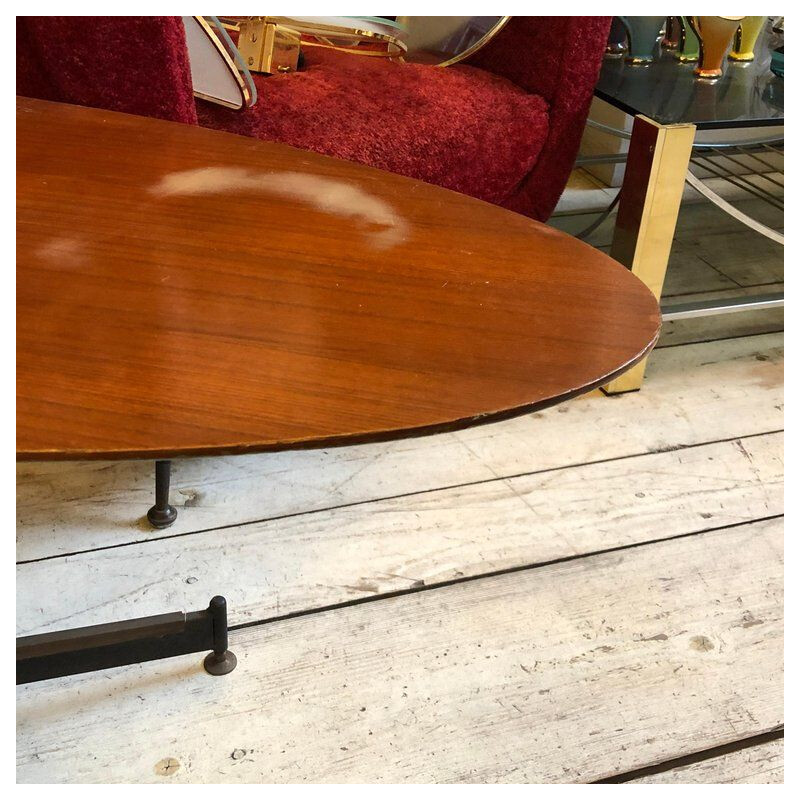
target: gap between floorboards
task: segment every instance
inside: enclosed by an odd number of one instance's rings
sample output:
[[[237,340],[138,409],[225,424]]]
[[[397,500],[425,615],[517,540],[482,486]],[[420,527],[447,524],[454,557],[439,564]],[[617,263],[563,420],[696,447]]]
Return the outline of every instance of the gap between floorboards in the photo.
[[[664,772],[717,758],[721,756],[755,747],[784,738],[784,725],[777,728],[760,734],[710,748],[655,764],[605,778],[591,782],[595,784],[616,784],[625,783]]]
[[[783,428],[749,434],[687,444],[672,445],[605,459],[601,459],[538,470],[527,471],[478,480],[403,493],[378,497],[325,507],[250,520],[229,525],[223,525],[183,532],[176,534],[159,536],[157,540],[144,538],[106,546],[55,554],[34,559],[16,561],[17,566],[67,558],[86,554],[142,545],[154,541],[160,542],[217,531],[232,529],[331,512],[344,509],[427,494],[435,494],[452,490],[490,484],[513,479],[553,473],[584,467],[617,462],[659,453],[693,449],[706,446],[750,439],[782,433]]]
[[[576,561],[582,559],[642,548],[668,542],[686,539],[697,536],[783,518],[785,514],[775,514],[720,526],[715,526],[699,530],[676,534],[662,538],[645,540],[628,544],[594,550],[567,556],[459,577],[393,591],[387,591],[372,595],[335,603],[232,625],[228,629],[236,631],[349,608],[369,603],[383,601],[420,593],[512,574],[527,572]]]

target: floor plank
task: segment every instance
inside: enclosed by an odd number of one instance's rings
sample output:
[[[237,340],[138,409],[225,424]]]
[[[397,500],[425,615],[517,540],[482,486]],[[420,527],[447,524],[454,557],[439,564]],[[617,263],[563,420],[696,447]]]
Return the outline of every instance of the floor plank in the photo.
[[[738,288],[736,281],[729,277],[702,257],[691,247],[677,240],[673,244],[662,292],[662,298],[681,297],[689,293],[708,292],[717,292]],[[601,246],[597,248],[610,254],[610,246]]]
[[[627,783],[654,784],[781,784],[784,780],[784,740],[781,738],[773,741],[741,749],[724,755],[675,768],[630,781]]]
[[[783,334],[662,349],[649,359],[646,389],[611,399],[601,395],[551,409],[539,415],[525,416],[493,427],[475,428],[460,432],[457,436],[499,476],[527,472],[556,452],[562,465],[648,452],[783,428]],[[618,404],[618,409],[608,408],[608,401]]]
[[[238,670],[223,679],[203,674],[198,657],[185,657],[20,687],[17,696],[17,757],[19,782],[580,782],[596,780],[770,730],[782,723],[782,524],[773,520],[455,585],[234,632],[231,643],[240,658]]]
[[[152,503],[152,462],[120,462],[30,463],[17,465],[17,558],[24,561],[137,541],[153,541],[163,536],[233,525],[419,491],[624,456],[780,429],[783,424],[783,335],[774,335],[661,349],[650,358],[646,391],[610,399],[597,393],[536,414],[452,434],[330,450],[175,461],[172,502],[181,509],[176,524],[166,532],[154,532],[142,517]]]
[[[744,233],[752,237],[755,242],[768,241],[759,235],[748,229],[735,219],[710,202],[701,201],[682,204],[676,229],[676,238],[680,241],[693,241],[704,234],[721,234]],[[733,205],[744,213],[777,230],[783,230],[784,216],[783,211],[761,200],[751,198],[744,200],[732,200]]]
[[[18,636],[172,611],[202,609],[216,593],[228,597],[230,624],[240,624],[410,588],[723,526],[783,513],[782,434],[766,435],[683,449],[375,502],[366,507],[351,507],[38,562],[17,567],[17,604]]]
[[[744,228],[737,232],[719,233],[699,233],[680,242],[680,246],[717,270],[723,275],[742,286],[752,286],[784,281],[784,247]]]
[[[722,270],[715,261],[707,258],[707,251],[698,252],[698,249],[677,239],[673,244],[667,273],[662,292],[662,298],[683,297],[688,294],[700,292],[723,291],[727,289],[734,289],[740,286],[735,279]]]
[[[756,746],[679,767],[664,763],[772,730],[782,723],[782,518],[766,518],[782,512],[782,436],[783,387],[782,309],[666,323],[642,392],[611,399],[597,393],[537,414],[452,434],[334,450],[177,461],[171,502],[182,507],[175,527],[154,533],[141,518],[152,501],[152,462],[18,464],[18,558],[28,562],[18,568],[18,628],[22,633],[205,605],[218,590],[229,596],[233,621],[253,625],[231,633],[241,666],[227,678],[210,678],[195,655],[17,688],[19,782],[584,782],[643,774],[637,770],[663,764],[662,771],[629,783],[766,783],[782,781],[782,749]],[[666,291],[682,301],[781,290],[782,253],[706,202],[682,207]],[[782,227],[783,214],[755,200],[737,205],[773,227]],[[600,247],[610,246],[613,217],[589,238]],[[556,219],[556,227],[584,228],[592,215]],[[603,192],[589,180],[581,194]]]

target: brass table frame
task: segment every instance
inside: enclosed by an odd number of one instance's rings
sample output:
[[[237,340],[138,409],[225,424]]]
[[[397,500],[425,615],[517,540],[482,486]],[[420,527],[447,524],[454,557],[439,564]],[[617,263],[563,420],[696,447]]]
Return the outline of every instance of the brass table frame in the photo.
[[[696,128],[693,124],[662,125],[639,114],[634,121],[610,254],[615,259],[627,267],[646,284],[656,298],[660,300],[682,198],[685,176],[688,170]],[[608,394],[617,394],[641,389],[646,365],[646,359],[602,388]]]
[[[634,120],[627,157],[590,157],[578,160],[577,164],[613,160],[626,160],[626,169],[620,193],[598,223],[619,203],[610,255],[637,275],[660,301],[682,198],[684,183],[688,181],[695,189],[729,213],[726,203],[709,190],[703,191],[703,184],[688,171],[695,143],[696,125],[689,123],[663,125],[643,115],[636,115]],[[662,317],[665,321],[780,306],[784,303],[783,294],[771,294],[742,301],[738,300],[681,304],[662,307]],[[642,387],[647,359],[602,388],[605,394],[612,395],[638,390]],[[735,214],[740,221],[782,243],[782,235],[773,233],[754,221]],[[628,138],[624,132],[597,125],[602,128]],[[595,222],[585,233],[597,226]]]

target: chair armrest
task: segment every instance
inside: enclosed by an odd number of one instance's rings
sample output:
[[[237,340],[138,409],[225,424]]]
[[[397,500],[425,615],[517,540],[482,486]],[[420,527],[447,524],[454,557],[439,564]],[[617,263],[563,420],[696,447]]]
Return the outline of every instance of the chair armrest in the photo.
[[[196,124],[197,120],[184,28],[180,17],[17,17],[17,94]]]
[[[547,138],[534,167],[505,205],[510,208],[543,221],[549,218],[565,186],[576,157],[594,89],[599,74],[612,17],[513,17],[495,39],[469,59],[468,63],[506,78],[527,91],[541,96],[549,105],[549,126]]]
[[[465,62],[505,78],[529,92],[541,96],[550,104],[558,103],[560,95],[568,95],[585,88],[587,84],[595,85],[612,18],[599,17],[512,17],[495,38]]]

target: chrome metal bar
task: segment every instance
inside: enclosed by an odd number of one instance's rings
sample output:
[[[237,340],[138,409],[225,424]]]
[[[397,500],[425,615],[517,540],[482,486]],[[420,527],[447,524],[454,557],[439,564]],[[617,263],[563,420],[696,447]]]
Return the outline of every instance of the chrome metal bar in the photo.
[[[777,307],[782,307],[784,303],[784,293],[774,293],[758,296],[721,300],[703,301],[684,303],[674,303],[662,305],[662,318],[665,322],[681,319],[695,318],[747,311],[762,310]]]
[[[764,152],[768,149],[755,141],[742,144],[724,143],[696,143],[693,147],[694,154],[699,157],[704,155],[703,151],[708,150],[712,151],[723,148],[727,148],[741,150],[741,155],[746,155],[757,160],[766,166],[773,167],[769,163],[757,158],[756,153]],[[627,159],[627,152],[617,154],[603,154],[579,156],[575,161],[576,166],[589,164],[624,163]],[[771,148],[771,151],[784,155],[782,151]],[[756,152],[743,149],[747,147],[754,147]],[[772,172],[779,172],[773,168]]]
[[[746,157],[757,161],[759,164],[767,166],[771,172],[780,174],[780,171],[772,165],[739,148],[735,157],[714,147],[713,151],[718,157],[725,158],[733,162],[740,167],[750,168],[742,164],[737,158]],[[775,179],[771,177],[769,173],[757,172],[753,172],[759,177],[783,189],[784,185]],[[705,158],[711,158],[705,154],[701,156]]]
[[[752,229],[779,244],[784,245],[784,235],[776,231],[746,215],[730,203],[722,198],[707,186],[698,178],[687,170],[685,177],[686,182],[702,195],[730,215]]]
[[[697,147],[717,147],[721,148],[745,146],[767,146],[772,143],[784,142],[784,135],[774,137],[765,139],[759,139],[731,142],[707,142],[697,143]],[[624,139],[630,139],[632,134],[621,129],[601,123],[591,119],[587,119],[586,125],[596,129]]]
[[[620,154],[614,154],[591,156],[579,156],[575,161],[576,166],[581,166],[585,164],[593,164],[622,163],[627,161],[627,153]]]
[[[771,152],[775,152],[783,157],[785,154],[785,148],[782,147],[778,148],[770,147],[767,143],[757,144],[748,144],[744,143],[736,146],[743,152],[752,154],[765,152],[768,150]]]
[[[589,119],[587,119],[587,125],[594,128],[624,139],[631,139],[631,134],[623,130]]]
[[[769,169],[771,174],[779,174],[783,175],[784,173],[774,165],[761,158],[756,153],[745,151],[743,154]],[[765,177],[766,177],[766,173],[757,173]]]
[[[748,191],[753,190],[753,193],[761,193],[767,202],[771,201],[780,202],[780,198],[776,195],[772,195],[765,189],[753,183],[747,174],[740,174],[721,164],[711,161],[712,156],[705,154],[699,154],[692,157],[692,162],[696,165],[713,173],[718,177],[731,181],[740,181],[746,185],[739,187]],[[698,159],[703,159],[711,164],[700,163]]]
[[[579,239],[584,239],[597,229],[609,216],[618,203],[620,199],[621,192],[617,192],[617,194],[605,210],[602,211],[597,219],[584,229],[574,236]]]
[[[692,157],[691,162],[697,166],[710,172],[716,176],[727,181],[780,210],[783,210],[783,205],[781,201],[768,193],[760,187],[750,182],[744,177],[731,172],[712,163],[708,164],[701,163],[698,159],[701,158],[708,160],[709,156],[699,156],[697,157]]]
[[[784,135],[768,139],[764,139],[750,140],[738,142],[700,142],[696,143],[695,147],[723,148],[734,147],[745,147],[749,146],[768,147],[772,143],[784,141]]]

